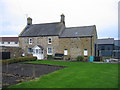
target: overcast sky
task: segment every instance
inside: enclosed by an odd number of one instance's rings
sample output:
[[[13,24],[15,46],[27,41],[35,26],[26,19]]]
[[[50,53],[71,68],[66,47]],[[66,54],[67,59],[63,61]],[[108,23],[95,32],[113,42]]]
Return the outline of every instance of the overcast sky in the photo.
[[[98,38],[103,38],[107,37],[109,38],[113,38],[117,39],[118,37],[118,1],[120,0],[0,0],[0,25],[1,35],[17,35],[23,30],[27,23],[26,19],[27,17],[31,17],[33,20],[33,24],[42,23],[60,22],[60,15],[63,13],[65,16],[65,21],[66,27],[86,26],[92,25],[96,25],[97,30]]]

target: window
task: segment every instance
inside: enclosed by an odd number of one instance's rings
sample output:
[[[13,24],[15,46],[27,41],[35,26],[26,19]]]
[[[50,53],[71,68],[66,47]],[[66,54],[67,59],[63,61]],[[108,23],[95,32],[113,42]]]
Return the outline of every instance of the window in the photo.
[[[32,48],[28,48],[28,53],[31,54],[32,54],[33,51]]]
[[[4,41],[2,41],[2,44],[4,44]]]
[[[64,49],[64,55],[68,55],[68,50],[66,49]]]
[[[110,50],[110,47],[107,47],[107,50]]]
[[[18,44],[17,40],[15,43],[16,44]]]
[[[7,43],[10,44],[10,42]]]
[[[52,44],[52,38],[50,37],[48,37],[48,44]]]
[[[52,48],[47,48],[47,53],[48,55],[52,55]]]
[[[105,47],[103,46],[101,46],[101,50],[105,50]]]
[[[29,44],[32,44],[32,38],[29,38]]]
[[[86,49],[84,49],[84,56],[88,56],[88,50]]]

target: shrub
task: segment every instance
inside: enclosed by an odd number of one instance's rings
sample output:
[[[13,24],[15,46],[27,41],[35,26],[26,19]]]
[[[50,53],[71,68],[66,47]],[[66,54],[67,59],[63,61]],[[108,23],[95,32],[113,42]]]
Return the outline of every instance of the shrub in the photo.
[[[55,58],[51,55],[47,55],[47,59],[50,60],[54,59]]]
[[[28,57],[20,57],[11,59],[3,60],[2,59],[2,64],[8,64],[20,62],[27,61],[36,61],[37,59],[37,57],[29,56],[30,57],[26,56]]]
[[[82,56],[77,56],[76,60],[77,58],[77,61],[83,61],[84,57]]]

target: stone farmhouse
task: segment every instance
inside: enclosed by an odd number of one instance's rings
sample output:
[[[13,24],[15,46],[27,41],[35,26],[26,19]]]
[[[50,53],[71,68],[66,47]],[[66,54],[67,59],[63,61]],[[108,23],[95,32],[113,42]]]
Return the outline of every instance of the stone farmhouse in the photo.
[[[78,56],[83,56],[87,59],[90,56],[94,56],[95,54],[95,45],[97,37],[96,26],[94,25],[90,26],[72,27],[66,27],[65,24],[65,17],[62,13],[61,17],[60,22],[47,23],[37,24],[32,24],[32,20],[29,16],[27,19],[27,24],[26,26],[20,34],[19,37],[19,41],[20,49],[21,47],[24,51],[24,55],[27,55],[32,54],[33,56],[37,56],[38,59],[45,59],[48,55],[52,55],[53,56],[57,53],[64,54],[64,58],[66,59],[71,58],[69,59],[74,59]]]

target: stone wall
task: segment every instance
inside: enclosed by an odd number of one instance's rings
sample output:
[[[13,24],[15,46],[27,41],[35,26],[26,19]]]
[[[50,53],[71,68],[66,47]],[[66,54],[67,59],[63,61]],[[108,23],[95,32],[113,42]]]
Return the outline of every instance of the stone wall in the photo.
[[[40,37],[19,37],[19,41],[20,47],[21,48],[24,50],[25,55],[28,55],[28,48],[32,48],[36,45],[41,45],[44,49],[44,57],[47,57],[47,49],[48,47],[52,47],[53,49],[53,57],[55,53],[60,53],[64,54],[64,49],[67,49],[68,51],[68,55],[64,57],[67,58],[71,57],[69,58],[74,59],[78,56],[84,56],[84,49],[87,49],[88,51],[88,56],[85,56],[85,57],[87,60],[89,56],[94,56],[94,51],[95,47],[94,47],[97,36],[98,35],[94,34],[96,32],[93,32],[93,36],[95,37],[87,37],[71,38],[60,38],[57,36],[48,36],[42,37],[44,36]],[[52,44],[48,44],[48,37],[51,37],[52,39]],[[29,38],[32,38],[33,39],[33,43],[31,44],[29,44]]]
[[[10,58],[12,58],[21,57],[22,53],[23,52],[21,48],[17,47],[0,47],[0,52],[10,52]]]
[[[79,38],[60,38],[60,42],[59,53],[64,53],[64,49],[67,49],[68,51],[68,55],[65,57],[72,57],[74,59],[78,56],[84,56],[84,49],[87,49],[88,51],[88,55],[87,57],[85,55],[85,58],[88,58],[88,56],[93,56],[94,56],[94,44],[92,40],[92,37],[83,37]]]
[[[28,53],[28,48],[32,48],[37,45],[41,45],[44,49],[44,57],[47,57],[47,48],[49,47],[53,48],[53,56],[57,51],[58,53],[59,41],[58,36],[46,36],[44,37],[20,37],[19,40],[20,46],[24,51],[25,55],[29,54]],[[52,39],[52,44],[48,44],[48,37],[51,37]],[[29,44],[28,40],[29,42],[29,38],[32,38],[33,39],[33,43],[31,44]]]

